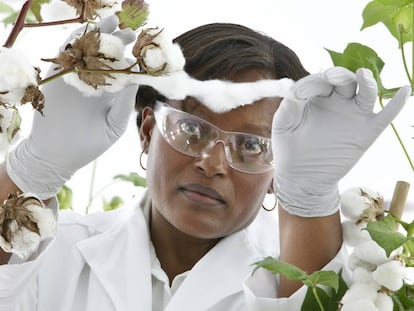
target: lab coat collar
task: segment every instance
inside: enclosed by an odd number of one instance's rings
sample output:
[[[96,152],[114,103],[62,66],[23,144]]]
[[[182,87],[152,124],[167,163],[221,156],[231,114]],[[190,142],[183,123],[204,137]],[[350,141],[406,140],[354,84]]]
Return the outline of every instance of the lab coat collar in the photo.
[[[82,241],[76,245],[78,249],[91,269],[92,272],[100,284],[91,284],[88,286],[96,286],[93,291],[99,291],[101,287],[109,297],[113,304],[113,310],[135,310],[150,311],[152,307],[151,273],[149,247],[149,236],[146,224],[141,209],[137,208],[128,221],[115,226],[109,230]]]
[[[167,306],[166,311],[185,310],[207,310],[228,296],[239,293],[243,290],[243,283],[253,271],[252,263],[259,259],[258,254],[251,242],[245,229],[223,239],[202,258],[192,269]]]

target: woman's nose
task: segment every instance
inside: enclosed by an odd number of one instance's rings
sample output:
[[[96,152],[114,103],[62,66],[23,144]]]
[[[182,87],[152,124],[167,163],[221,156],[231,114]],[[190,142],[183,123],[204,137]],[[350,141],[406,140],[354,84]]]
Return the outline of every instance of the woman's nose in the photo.
[[[217,140],[211,145],[206,147],[201,153],[200,157],[196,158],[195,163],[198,169],[204,174],[208,177],[211,177],[219,175],[225,175],[230,167],[227,162],[225,148],[225,144],[222,140]]]

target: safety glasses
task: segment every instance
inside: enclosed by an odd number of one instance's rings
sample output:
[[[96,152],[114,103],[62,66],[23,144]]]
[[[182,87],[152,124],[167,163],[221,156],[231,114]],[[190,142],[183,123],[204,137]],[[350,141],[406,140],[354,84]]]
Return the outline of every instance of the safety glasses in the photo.
[[[164,103],[157,101],[154,108],[154,114],[158,128],[165,140],[176,150],[186,155],[195,157],[199,157],[208,152],[219,142],[223,143],[227,162],[229,166],[236,170],[244,173],[255,174],[263,173],[274,168],[274,164],[270,139],[261,136],[238,132],[230,132],[224,131],[207,121],[188,113],[173,108]]]

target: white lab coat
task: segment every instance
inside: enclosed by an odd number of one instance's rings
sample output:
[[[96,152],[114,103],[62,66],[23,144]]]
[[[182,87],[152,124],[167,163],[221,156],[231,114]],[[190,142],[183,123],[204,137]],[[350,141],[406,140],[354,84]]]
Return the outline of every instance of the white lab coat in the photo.
[[[69,212],[60,212],[58,234],[53,240],[43,242],[38,251],[27,262],[21,263],[13,256],[9,265],[0,266],[0,311],[9,311],[151,311],[152,299],[158,299],[152,296],[150,248],[148,227],[139,201],[132,204],[112,212],[98,213],[85,216]],[[278,299],[274,297],[277,286],[277,278],[263,269],[259,270],[252,276],[253,268],[252,264],[266,256],[278,256],[278,228],[276,218],[263,210],[249,227],[225,238],[206,254],[190,271],[166,307],[165,311],[241,311],[245,310],[266,311],[290,311],[299,310],[306,290],[303,288],[290,297]],[[344,246],[336,257],[324,269],[340,271],[347,257]]]

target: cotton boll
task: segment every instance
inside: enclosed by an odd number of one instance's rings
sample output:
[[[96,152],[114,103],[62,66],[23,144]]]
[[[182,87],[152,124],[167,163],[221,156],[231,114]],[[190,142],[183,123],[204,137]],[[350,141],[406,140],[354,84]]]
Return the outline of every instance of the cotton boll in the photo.
[[[368,300],[363,299],[359,299],[361,300],[351,301],[347,303],[342,306],[341,311],[379,311],[378,309],[373,302]]]
[[[40,238],[42,240],[46,238],[51,237],[55,235],[57,226],[56,219],[51,209],[40,207],[37,205],[29,205],[25,207],[31,212],[35,222],[36,222],[39,230]]]
[[[393,260],[378,266],[376,270],[373,272],[373,276],[374,280],[383,286],[390,290],[395,291],[399,290],[403,285],[403,281],[406,275],[405,267],[401,261]]]
[[[37,85],[37,77],[38,73],[28,60],[29,58],[23,53],[15,48],[10,48],[0,47],[0,92],[9,92],[5,94],[0,94],[0,101],[14,105],[20,102],[26,88],[31,85]]]
[[[393,302],[391,297],[384,293],[378,293],[377,297],[375,301],[375,305],[377,306],[378,310],[379,311],[392,311],[394,307]]]
[[[367,230],[362,230],[366,227],[366,223],[364,223],[356,224],[355,221],[348,220],[343,222],[342,221],[343,238],[346,244],[350,246],[355,246],[365,241],[367,241],[371,240],[371,238]]]
[[[41,10],[41,14],[43,18],[44,21],[50,21],[63,20],[70,19],[76,17],[76,9],[73,7],[68,5],[65,1],[59,0],[54,0],[49,3],[42,3]]]
[[[368,271],[373,271],[376,267],[376,265],[369,263],[357,257],[355,253],[351,253],[351,254],[348,259],[348,265],[351,271],[353,271],[357,269],[358,268],[362,268]]]
[[[361,187],[355,187],[349,189],[345,191],[341,194],[341,210],[344,215],[350,219],[355,221],[358,220],[363,211],[371,205],[371,201],[368,198],[361,195]]]
[[[166,52],[168,61],[168,72],[174,72],[178,71],[183,70],[185,63],[185,59],[181,49],[178,44],[172,44]]]
[[[117,37],[110,34],[105,33],[101,33],[100,36],[100,44],[99,51],[107,58],[114,58],[118,60],[120,60],[124,58],[124,53],[125,47],[121,39]],[[109,64],[113,62],[108,62]]]
[[[388,259],[386,255],[385,250],[378,245],[375,241],[371,240],[359,244],[355,247],[353,253],[356,257],[365,262],[376,266],[380,265],[388,261]]]
[[[377,288],[371,284],[369,283],[355,283],[351,285],[351,286],[346,292],[342,298],[341,302],[345,305],[352,302],[360,300],[370,302],[375,306],[374,303],[377,297]],[[360,310],[358,309],[352,309],[355,310]]]
[[[377,290],[380,290],[381,286],[381,285],[376,282],[373,277],[372,272],[365,269],[361,267],[356,267],[358,268],[355,268],[352,274],[352,281],[355,283],[362,283],[367,284],[371,286]]]
[[[13,253],[17,255],[22,258],[25,258],[31,254],[37,247],[39,245],[40,239],[39,235],[23,227],[19,229],[16,221],[12,221],[10,224],[12,234],[12,238],[10,243],[6,242],[2,236],[0,236],[0,247],[6,251],[6,252]]]

